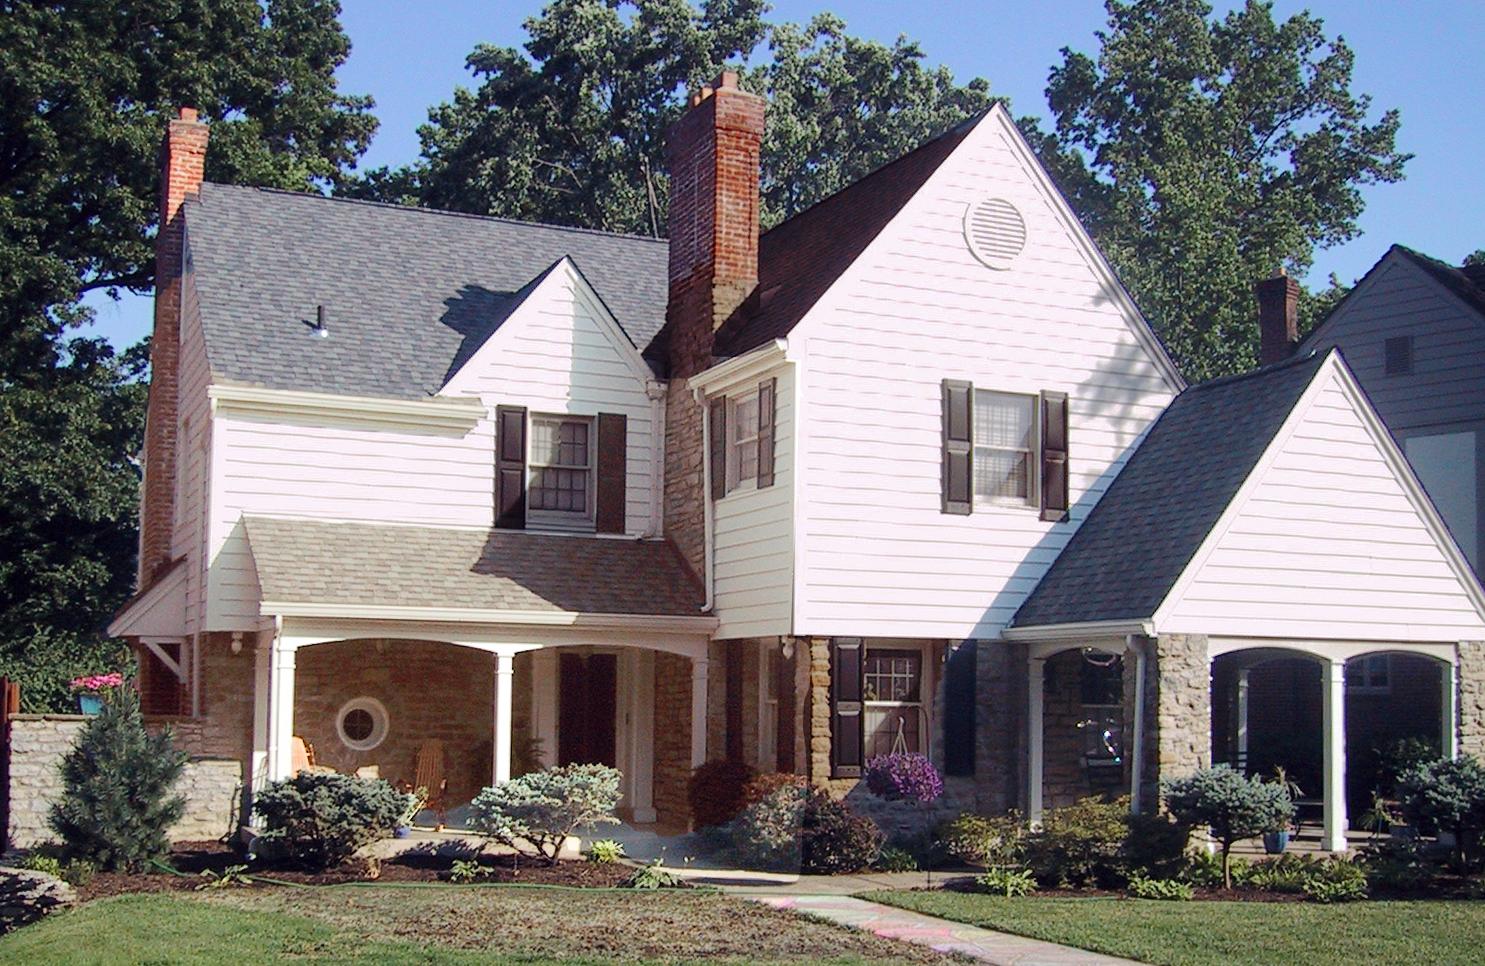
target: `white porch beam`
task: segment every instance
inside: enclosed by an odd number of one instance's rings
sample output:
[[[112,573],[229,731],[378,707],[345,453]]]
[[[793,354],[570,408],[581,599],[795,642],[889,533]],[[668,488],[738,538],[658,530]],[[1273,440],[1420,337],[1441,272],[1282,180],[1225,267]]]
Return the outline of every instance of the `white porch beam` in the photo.
[[[511,779],[512,759],[512,709],[513,687],[513,655],[509,653],[496,653],[495,657],[494,688],[493,782],[498,785]]]
[[[1332,852],[1343,852],[1347,850],[1347,827],[1345,773],[1345,661],[1333,659],[1322,663],[1323,712],[1324,820],[1322,849]]]
[[[705,763],[707,754],[707,710],[709,661],[704,657],[692,657],[691,731],[691,765],[693,769]]]
[[[282,634],[278,632],[271,640],[269,659],[267,777],[271,782],[291,777],[296,655],[296,650]]]
[[[1441,688],[1441,752],[1443,756],[1452,759],[1458,757],[1457,721],[1458,717],[1458,704],[1457,673],[1455,665],[1451,663],[1440,664]]]
[[[1028,660],[1028,760],[1027,817],[1029,822],[1035,824],[1041,821],[1043,809],[1044,725],[1044,672],[1045,658],[1033,657]]]

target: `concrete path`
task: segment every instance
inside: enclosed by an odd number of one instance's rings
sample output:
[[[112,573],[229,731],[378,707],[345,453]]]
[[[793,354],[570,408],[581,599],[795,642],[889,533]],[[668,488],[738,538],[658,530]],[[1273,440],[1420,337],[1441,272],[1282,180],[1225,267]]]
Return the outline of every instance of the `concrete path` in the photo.
[[[814,916],[883,937],[927,946],[939,952],[963,954],[980,961],[1005,966],[1137,966],[1131,961],[949,921],[848,896],[832,895],[774,895],[753,897],[753,901]]]

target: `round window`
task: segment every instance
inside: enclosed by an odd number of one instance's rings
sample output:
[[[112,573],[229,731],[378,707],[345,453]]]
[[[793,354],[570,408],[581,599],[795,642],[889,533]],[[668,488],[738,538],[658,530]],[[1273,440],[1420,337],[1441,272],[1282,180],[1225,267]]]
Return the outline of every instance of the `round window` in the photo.
[[[336,720],[338,734],[342,742],[352,750],[365,751],[373,749],[382,743],[388,732],[388,716],[385,707],[378,701],[369,697],[358,697],[347,702],[341,707]]]

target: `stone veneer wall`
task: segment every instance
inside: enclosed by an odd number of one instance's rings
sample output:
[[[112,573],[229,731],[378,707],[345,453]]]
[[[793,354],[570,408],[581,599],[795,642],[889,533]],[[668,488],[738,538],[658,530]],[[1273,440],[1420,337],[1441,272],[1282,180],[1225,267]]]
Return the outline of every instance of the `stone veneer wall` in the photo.
[[[1081,675],[1083,658],[1080,649],[1061,652],[1046,660],[1044,669],[1043,736],[1044,759],[1043,772],[1043,803],[1046,808],[1065,806],[1091,795],[1118,796],[1127,792],[1124,770],[1116,767],[1090,768],[1084,762],[1086,731],[1079,725],[1088,718],[1082,699]],[[1121,723],[1128,718],[1122,707],[1114,716]],[[1126,751],[1130,748],[1132,734],[1126,730],[1124,736]]]
[[[1158,779],[1183,777],[1211,764],[1211,745],[1210,675],[1207,637],[1198,635],[1161,635],[1156,641],[1152,672],[1153,688],[1147,688],[1147,694],[1153,691],[1154,713],[1147,721],[1153,721],[1149,744]]]
[[[8,843],[12,847],[27,848],[56,838],[47,821],[51,804],[60,796],[62,785],[59,767],[64,756],[72,749],[89,718],[77,715],[18,715],[11,718]],[[175,841],[219,839],[234,831],[241,798],[241,764],[235,759],[194,755],[188,762],[177,789],[186,799],[185,815],[169,832]]]
[[[691,662],[683,656],[658,651],[655,655],[653,801],[659,824],[666,828],[685,828],[689,822],[686,788],[690,772],[691,694]]]
[[[976,647],[977,685],[976,689],[975,784],[978,809],[987,814],[997,814],[1012,808],[1024,807],[1024,764],[1026,756],[1027,647],[1019,642],[978,641]]]
[[[799,638],[796,647],[808,649],[809,662],[808,679],[809,688],[805,719],[807,728],[808,744],[806,763],[808,770],[805,774],[816,784],[829,784],[831,776],[832,734],[830,715],[830,679],[831,675],[829,638]]]
[[[1461,755],[1472,755],[1479,759],[1485,759],[1485,641],[1459,642],[1457,646],[1457,736],[1458,750]]]

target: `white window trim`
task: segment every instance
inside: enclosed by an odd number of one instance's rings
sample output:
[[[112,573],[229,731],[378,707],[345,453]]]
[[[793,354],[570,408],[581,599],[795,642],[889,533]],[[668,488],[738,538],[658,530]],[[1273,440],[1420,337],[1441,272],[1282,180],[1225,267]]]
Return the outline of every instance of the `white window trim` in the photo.
[[[527,529],[544,529],[591,532],[595,527],[597,475],[596,471],[597,451],[597,437],[596,420],[591,416],[557,413],[532,413],[528,418],[526,463],[527,509]],[[585,510],[580,511],[537,509],[530,506],[530,495],[533,490],[537,471],[544,468],[578,469],[562,464],[535,463],[535,427],[538,422],[576,422],[585,424],[588,428],[587,465],[588,484],[586,488]]]
[[[971,437],[971,457],[974,461],[982,450],[1001,452],[1027,452],[1027,498],[987,496],[978,492],[973,470],[971,474],[971,497],[975,507],[998,507],[1019,508],[1040,511],[1041,503],[1041,485],[1040,474],[1042,430],[1042,415],[1041,394],[1029,393],[981,387],[976,385],[973,389],[970,405],[972,423],[978,416],[978,397],[981,393],[1017,397],[1031,401],[1031,420],[1029,446],[1027,450],[1005,448],[976,443]]]
[[[740,404],[752,401],[756,404],[759,398],[759,394],[756,389],[750,392],[727,396],[725,430],[727,437],[725,444],[725,455],[726,493],[729,495],[736,491],[751,491],[757,488],[757,471],[745,478],[741,478],[741,460],[738,450],[741,445],[750,442],[757,446],[760,436],[758,426],[755,424],[752,436],[737,439],[734,435],[735,430],[739,423],[736,417],[736,410]]]
[[[349,749],[360,752],[370,751],[381,745],[388,735],[390,722],[388,713],[384,705],[376,699],[368,696],[359,696],[348,701],[336,712],[335,723],[337,734],[341,742]],[[344,724],[347,714],[357,710],[364,710],[372,716],[373,726],[371,734],[365,739],[358,741],[351,738],[345,733]]]

